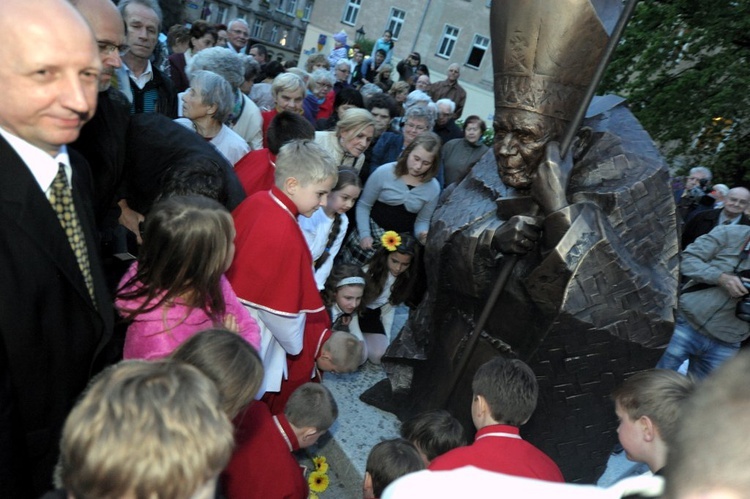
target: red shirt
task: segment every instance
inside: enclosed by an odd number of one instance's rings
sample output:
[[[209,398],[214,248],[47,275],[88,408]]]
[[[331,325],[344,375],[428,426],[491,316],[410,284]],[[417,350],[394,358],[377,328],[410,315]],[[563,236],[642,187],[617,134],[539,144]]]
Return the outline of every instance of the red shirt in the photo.
[[[299,443],[284,415],[272,416],[266,405],[256,400],[235,420],[236,436],[235,450],[229,463],[222,475],[223,490],[228,499],[278,499],[306,499],[308,495],[308,486],[302,469],[291,452],[299,449]]]
[[[266,138],[268,129],[272,120],[279,112],[274,108],[274,109],[267,111],[261,113],[263,121],[262,129],[263,135],[263,147],[266,148],[268,147]]]
[[[259,149],[248,153],[234,165],[234,170],[248,197],[260,191],[269,191],[275,184],[275,163],[276,157],[267,149]]]
[[[478,430],[473,445],[456,448],[434,459],[427,468],[432,471],[449,470],[471,465],[484,470],[531,478],[557,482],[564,482],[563,475],[554,461],[541,451],[521,438],[518,427],[506,425],[491,425]]]

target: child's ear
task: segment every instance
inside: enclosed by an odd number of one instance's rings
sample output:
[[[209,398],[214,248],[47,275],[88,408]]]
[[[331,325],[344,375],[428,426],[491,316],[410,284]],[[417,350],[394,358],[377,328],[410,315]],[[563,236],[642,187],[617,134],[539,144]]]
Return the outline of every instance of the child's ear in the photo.
[[[658,436],[658,430],[655,424],[649,417],[644,415],[639,418],[638,423],[640,426],[644,441],[650,442],[654,441]]]
[[[374,498],[374,494],[372,482],[372,478],[369,472],[366,472],[364,481],[363,486],[363,499],[369,499]]]
[[[315,443],[317,439],[319,431],[315,428],[311,427],[305,427],[302,432],[301,443],[306,447]]]
[[[297,179],[293,177],[288,177],[283,184],[285,192],[288,194],[294,195],[299,187],[299,183]]]

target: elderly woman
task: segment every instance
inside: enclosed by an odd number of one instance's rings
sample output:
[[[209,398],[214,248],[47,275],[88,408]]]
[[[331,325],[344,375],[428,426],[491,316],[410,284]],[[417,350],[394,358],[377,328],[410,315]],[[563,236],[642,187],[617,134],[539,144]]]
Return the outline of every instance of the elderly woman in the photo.
[[[402,132],[384,132],[381,136],[374,148],[371,163],[371,173],[381,165],[393,162],[397,160],[403,150],[408,147],[417,135],[426,131],[431,131],[435,125],[436,114],[434,110],[429,107],[416,105],[407,109],[403,121]]]
[[[176,122],[188,128],[194,129],[196,133],[208,141],[234,165],[239,160],[251,150],[244,139],[224,124],[231,112],[234,102],[232,88],[226,80],[215,73],[208,71],[198,71],[192,74],[190,86],[182,96],[183,112],[183,118],[177,118]]]
[[[325,101],[328,93],[333,88],[334,82],[334,78],[330,71],[323,69],[317,69],[309,76],[307,94],[303,102],[303,108],[304,116],[314,125],[315,125],[319,108]]]
[[[333,91],[337,94],[345,88],[352,88],[352,86],[349,82],[349,78],[351,73],[351,65],[348,59],[344,58],[339,60],[335,65],[333,74],[335,79],[334,87]]]
[[[268,111],[262,112],[263,122],[263,128],[264,144],[268,128],[273,118],[279,113],[285,111],[292,112],[296,114],[303,114],[303,108],[302,104],[306,94],[306,85],[303,79],[299,76],[293,73],[282,73],[274,78],[271,89],[272,94],[274,101],[274,108]]]
[[[214,47],[218,38],[217,28],[203,20],[197,20],[191,27],[189,33],[188,49],[183,53],[174,53],[168,57],[169,67],[169,75],[174,85],[177,92],[183,92],[189,87],[189,80],[186,74],[185,69],[190,62],[194,55],[204,49]]]
[[[211,71],[224,78],[231,86],[234,99],[233,106],[227,122],[228,126],[245,140],[253,151],[263,147],[262,122],[261,113],[257,105],[248,97],[241,92],[240,88],[245,80],[245,67],[241,56],[223,48],[215,47],[206,49],[195,55],[187,69],[188,78],[192,73],[202,70]]]
[[[371,113],[364,109],[355,108],[344,111],[336,126],[335,131],[317,131],[314,140],[329,152],[338,166],[345,166],[350,167],[359,172],[365,159],[364,154],[373,138],[375,129],[375,119]]]
[[[487,128],[486,124],[479,116],[471,115],[464,121],[464,137],[448,141],[443,147],[441,156],[442,160],[440,173],[437,177],[442,186],[447,186],[462,179],[479,159],[484,155],[489,148],[482,142],[482,138]]]

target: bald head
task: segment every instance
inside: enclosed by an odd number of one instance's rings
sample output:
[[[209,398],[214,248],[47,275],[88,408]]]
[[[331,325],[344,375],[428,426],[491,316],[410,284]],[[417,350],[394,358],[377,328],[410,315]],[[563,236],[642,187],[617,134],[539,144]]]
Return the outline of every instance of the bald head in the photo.
[[[0,5],[0,61],[0,91],[4,104],[0,108],[0,127],[52,155],[56,154],[61,146],[76,140],[82,126],[95,112],[98,81],[101,65],[93,35],[87,23],[71,5],[63,0],[1,0]]]
[[[70,0],[90,26],[99,47],[99,55],[102,67],[99,84],[99,91],[105,91],[110,87],[112,78],[116,69],[122,66],[121,52],[126,52],[124,24],[120,13],[111,0]]]
[[[723,211],[726,217],[733,219],[745,212],[745,211],[750,205],[750,191],[743,187],[737,187],[730,189],[724,200],[724,206]]]

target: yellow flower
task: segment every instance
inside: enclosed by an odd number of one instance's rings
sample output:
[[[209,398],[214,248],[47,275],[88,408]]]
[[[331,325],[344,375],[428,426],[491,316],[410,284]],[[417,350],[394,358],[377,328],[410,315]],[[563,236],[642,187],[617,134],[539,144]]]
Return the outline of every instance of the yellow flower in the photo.
[[[396,251],[398,247],[401,243],[401,236],[397,232],[393,231],[386,231],[381,237],[381,243],[387,250],[391,252]]]
[[[325,474],[328,470],[329,466],[324,456],[317,456],[312,459],[315,467],[315,471],[319,471]]]
[[[328,489],[329,481],[328,475],[320,471],[315,471],[310,474],[308,479],[308,483],[311,490],[316,493],[321,493]]]

